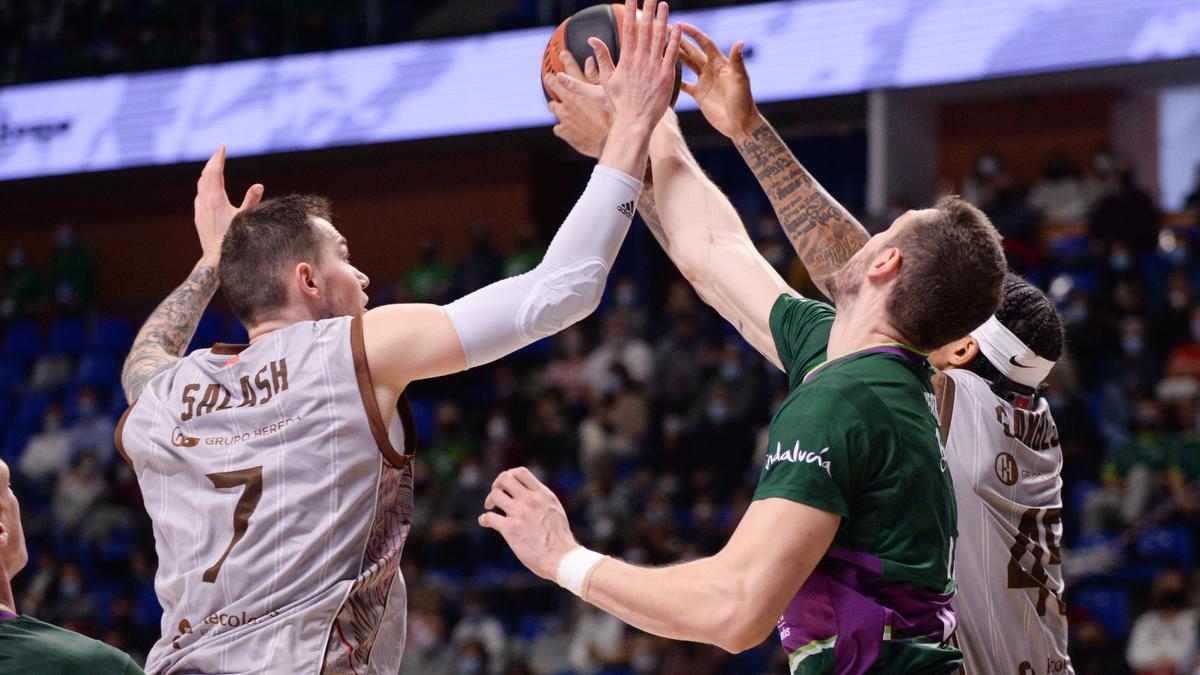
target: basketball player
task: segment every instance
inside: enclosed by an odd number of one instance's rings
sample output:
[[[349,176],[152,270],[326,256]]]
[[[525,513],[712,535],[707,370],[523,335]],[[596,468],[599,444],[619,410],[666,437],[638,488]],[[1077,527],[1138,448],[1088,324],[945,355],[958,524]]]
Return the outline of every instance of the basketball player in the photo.
[[[999,304],[1005,265],[998,234],[979,210],[957,199],[945,199],[932,209],[904,213],[888,230],[870,239],[826,284],[837,307],[798,296],[758,254],[731,204],[704,174],[688,150],[673,117],[667,116],[654,132],[650,151],[657,219],[653,224],[669,255],[701,295],[788,376],[790,393],[770,426],[768,452],[754,500],[726,546],[714,556],[665,568],[637,567],[578,546],[557,498],[525,468],[502,472],[485,502],[480,524],[498,530],[524,564],[626,622],[659,636],[715,644],[735,653],[760,643],[777,626],[794,673],[953,672],[962,664],[958,650],[947,644],[956,624],[950,605],[956,517],[953,491],[939,434],[927,352],[965,335],[986,320]],[[566,76],[558,82],[588,98],[601,93]],[[604,71],[607,54],[595,57]]]
[[[10,485],[10,474],[8,464],[0,459],[0,673],[93,673],[97,675],[132,675],[143,673],[129,656],[106,644],[71,631],[48,624],[29,616],[17,614],[11,583],[12,579],[25,567],[28,559],[18,499]]]
[[[204,254],[190,277],[157,308],[139,333],[121,378],[131,405],[116,430],[117,446],[136,472],[153,525],[159,562],[155,589],[164,609],[161,637],[148,657],[148,671],[246,673],[397,672],[405,639],[406,591],[397,567],[412,513],[413,426],[403,394],[408,383],[488,363],[580,320],[595,308],[640,191],[650,134],[671,99],[680,31],[667,25],[667,5],[646,5],[639,20],[625,22],[621,65],[601,73],[614,127],[591,180],[534,271],[487,286],[446,306],[392,305],[366,311],[368,278],[350,264],[348,244],[332,225],[328,202],[318,197],[289,196],[257,203],[262,190],[256,184],[238,210],[224,197],[222,148],[210,160],[198,184],[195,221]],[[220,281],[227,300],[250,334],[249,346],[216,345],[182,357],[202,310]],[[636,2],[627,0],[627,16],[635,16]]]
[[[1061,538],[1061,450],[1047,401],[1037,393],[1063,346],[1062,322],[1052,303],[1034,286],[1012,274],[1005,278],[1003,302],[996,314],[971,334],[930,353],[929,362],[942,373],[933,377],[959,514],[960,536],[955,565],[960,582],[954,603],[961,621],[955,640],[964,653],[966,673],[1073,673],[1068,656],[1059,542]],[[815,282],[824,289],[826,279],[842,267],[865,241],[865,230],[812,179],[754,107],[739,42],[726,58],[702,32],[683,26],[702,48],[684,42],[681,57],[698,76],[696,85],[685,86],[710,122],[733,140],[770,197],[784,229]],[[564,98],[559,135],[586,148],[597,123],[580,123],[580,113],[598,114],[579,97]],[[643,203],[653,198],[649,190],[643,191]]]

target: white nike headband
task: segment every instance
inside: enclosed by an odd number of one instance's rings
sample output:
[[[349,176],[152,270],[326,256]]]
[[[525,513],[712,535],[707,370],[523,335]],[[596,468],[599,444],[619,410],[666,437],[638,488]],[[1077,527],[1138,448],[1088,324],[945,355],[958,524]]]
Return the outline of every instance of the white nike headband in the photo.
[[[1036,389],[1050,373],[1055,363],[1038,355],[1008,329],[993,315],[983,324],[969,334],[977,341],[981,352],[995,368],[1012,381]]]

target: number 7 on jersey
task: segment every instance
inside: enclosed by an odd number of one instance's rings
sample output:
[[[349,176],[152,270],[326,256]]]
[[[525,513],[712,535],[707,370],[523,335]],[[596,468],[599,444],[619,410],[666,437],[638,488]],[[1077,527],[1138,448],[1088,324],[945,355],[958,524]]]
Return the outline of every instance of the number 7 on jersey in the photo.
[[[262,466],[227,472],[207,474],[206,476],[218,490],[245,486],[234,509],[232,539],[220,559],[203,573],[203,582],[214,583],[223,564],[235,545],[242,539],[248,527],[250,517],[256,509],[262,495]]]

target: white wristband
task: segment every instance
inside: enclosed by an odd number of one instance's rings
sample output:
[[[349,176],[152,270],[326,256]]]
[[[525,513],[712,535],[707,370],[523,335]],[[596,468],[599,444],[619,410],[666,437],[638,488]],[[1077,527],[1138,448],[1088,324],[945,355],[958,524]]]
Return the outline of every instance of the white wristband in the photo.
[[[565,555],[560,562],[556,576],[556,583],[578,596],[582,597],[584,584],[590,571],[607,556],[580,546]]]

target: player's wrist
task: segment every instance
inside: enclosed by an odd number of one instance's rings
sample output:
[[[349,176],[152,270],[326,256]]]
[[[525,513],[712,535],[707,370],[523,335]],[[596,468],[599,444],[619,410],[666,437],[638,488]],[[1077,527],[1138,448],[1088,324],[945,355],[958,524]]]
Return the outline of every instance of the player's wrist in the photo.
[[[601,562],[608,557],[579,545],[575,547],[562,556],[556,568],[555,581],[559,586],[586,600],[586,594],[592,575]]]
[[[737,124],[737,131],[731,136],[731,140],[738,144],[753,137],[756,131],[768,124],[764,116],[755,107],[752,114],[747,116]]]

